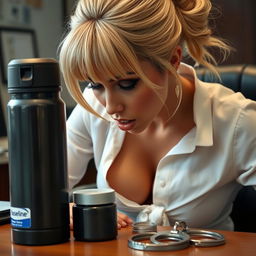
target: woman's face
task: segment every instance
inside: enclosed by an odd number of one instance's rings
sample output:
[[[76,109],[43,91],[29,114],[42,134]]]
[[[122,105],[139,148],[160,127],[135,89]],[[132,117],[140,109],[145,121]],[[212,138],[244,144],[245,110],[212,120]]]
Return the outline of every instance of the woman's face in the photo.
[[[169,77],[168,72],[161,72],[153,65],[149,62],[144,61],[140,62],[142,69],[147,77],[160,88],[158,92],[161,98],[148,86],[133,73],[131,72],[127,72],[127,76],[114,81],[104,79],[88,86],[93,89],[94,94],[101,104],[105,107],[108,114],[115,120],[118,127],[127,132],[136,134],[145,130],[152,122],[160,117],[168,119],[168,115],[166,113],[166,108],[164,105],[166,102],[169,90]]]

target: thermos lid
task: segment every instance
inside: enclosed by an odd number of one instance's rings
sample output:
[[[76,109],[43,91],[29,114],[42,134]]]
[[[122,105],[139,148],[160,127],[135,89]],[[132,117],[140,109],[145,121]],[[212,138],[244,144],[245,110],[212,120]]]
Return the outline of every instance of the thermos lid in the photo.
[[[73,192],[73,200],[75,204],[82,205],[97,205],[114,203],[115,201],[115,191],[112,189],[104,188],[98,188],[96,189],[87,189],[77,190]]]
[[[12,90],[20,90],[30,88],[51,88],[55,87],[55,88],[60,86],[60,79],[59,64],[55,59],[51,58],[31,58],[29,59],[15,59],[10,61],[8,65],[8,91],[12,92]]]

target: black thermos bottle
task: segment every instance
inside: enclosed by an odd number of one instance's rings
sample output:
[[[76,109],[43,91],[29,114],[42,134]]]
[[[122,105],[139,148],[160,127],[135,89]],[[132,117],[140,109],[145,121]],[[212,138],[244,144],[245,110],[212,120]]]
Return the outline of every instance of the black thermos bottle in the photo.
[[[12,237],[13,243],[28,245],[42,245],[60,243],[69,240],[69,200],[67,186],[67,153],[66,144],[65,105],[60,96],[60,79],[58,62],[54,59],[34,58],[36,59],[20,59],[12,60],[8,66],[8,92],[10,95],[10,100],[8,104],[8,130],[9,152],[10,190]]]

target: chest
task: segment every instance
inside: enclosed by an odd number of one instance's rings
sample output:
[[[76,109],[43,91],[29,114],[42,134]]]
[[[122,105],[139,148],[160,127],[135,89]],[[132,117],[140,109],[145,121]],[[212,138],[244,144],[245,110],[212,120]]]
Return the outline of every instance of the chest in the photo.
[[[152,137],[144,136],[135,136],[127,134],[124,140],[122,147],[109,169],[107,175],[107,180],[111,187],[119,193],[127,198],[140,204],[152,202],[152,192],[155,175],[156,170],[160,160],[178,143],[182,136],[180,133],[178,136],[150,136]]]

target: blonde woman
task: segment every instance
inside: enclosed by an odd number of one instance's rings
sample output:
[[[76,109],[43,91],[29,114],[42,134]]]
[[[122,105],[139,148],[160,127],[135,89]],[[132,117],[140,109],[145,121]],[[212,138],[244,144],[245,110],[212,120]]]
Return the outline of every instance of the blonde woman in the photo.
[[[211,2],[207,0],[79,0],[70,22],[70,30],[61,44],[60,63],[64,78],[71,94],[78,103],[67,123],[68,145],[69,181],[71,188],[83,177],[89,159],[94,158],[97,169],[97,186],[101,188],[111,187],[116,191],[118,214],[118,228],[124,227],[135,221],[150,221],[160,225],[169,225],[178,220],[186,221],[189,227],[233,230],[233,223],[229,216],[232,208],[232,202],[242,185],[256,185],[256,132],[256,103],[251,101],[219,84],[212,84],[198,81],[194,68],[181,62],[185,50],[196,63],[206,66],[215,73],[215,61],[209,51],[210,47],[218,48],[225,54],[229,49],[223,41],[213,36],[208,24]],[[88,86],[82,94],[79,85],[80,80],[88,82]]]

